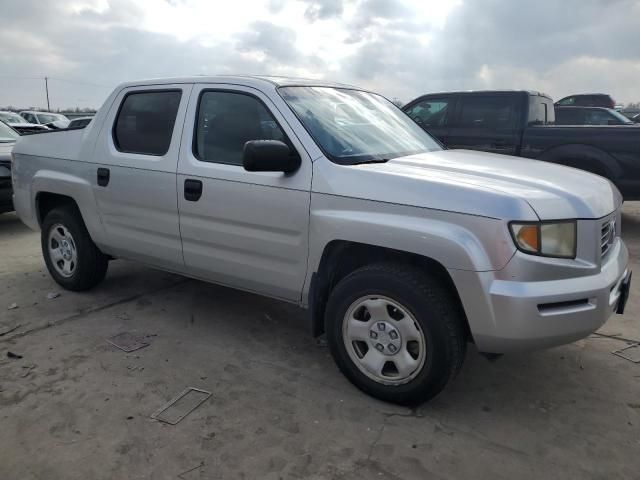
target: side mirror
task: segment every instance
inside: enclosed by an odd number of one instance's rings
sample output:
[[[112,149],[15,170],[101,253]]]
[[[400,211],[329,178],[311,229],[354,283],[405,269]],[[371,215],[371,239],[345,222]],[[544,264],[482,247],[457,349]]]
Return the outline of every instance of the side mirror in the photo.
[[[0,179],[2,180],[11,178],[11,174],[10,170],[6,167],[2,166],[0,166]]]
[[[615,120],[610,119],[609,121],[608,119],[608,125],[617,125],[620,123]]]
[[[301,161],[297,152],[293,151],[283,142],[276,140],[252,140],[245,143],[243,151],[243,165],[245,170],[255,172],[278,172],[291,173],[297,170],[300,166]]]

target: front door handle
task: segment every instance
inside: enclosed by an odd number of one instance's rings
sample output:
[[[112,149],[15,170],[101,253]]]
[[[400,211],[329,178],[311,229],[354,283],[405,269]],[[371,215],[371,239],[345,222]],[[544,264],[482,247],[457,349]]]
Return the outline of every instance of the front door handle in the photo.
[[[201,181],[192,179],[186,179],[184,183],[184,196],[185,200],[194,202],[199,200],[202,194],[203,189],[203,185]]]
[[[108,185],[110,178],[110,170],[106,168],[98,168],[97,173],[97,184],[100,186],[105,187]]]

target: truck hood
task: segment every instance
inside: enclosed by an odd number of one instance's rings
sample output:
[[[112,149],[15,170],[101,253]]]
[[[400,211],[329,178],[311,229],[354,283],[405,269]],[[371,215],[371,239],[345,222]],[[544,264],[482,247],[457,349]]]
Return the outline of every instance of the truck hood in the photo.
[[[584,218],[600,218],[614,211],[621,203],[621,196],[615,187],[605,178],[579,170],[536,160],[467,150],[443,150],[392,159],[384,163],[375,163],[344,167],[358,172],[352,177],[348,172],[325,184],[328,193],[351,196],[399,204],[438,209],[511,220],[541,220]],[[322,189],[323,177],[314,175],[314,181]]]

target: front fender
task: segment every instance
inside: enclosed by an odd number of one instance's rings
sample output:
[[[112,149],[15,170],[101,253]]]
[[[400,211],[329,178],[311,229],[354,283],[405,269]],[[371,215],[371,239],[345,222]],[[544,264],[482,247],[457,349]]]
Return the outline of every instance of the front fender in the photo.
[[[506,222],[498,219],[362,200],[313,193],[311,202],[309,276],[317,271],[324,251],[328,244],[336,239],[392,249],[424,256],[436,261],[446,268],[455,270],[482,271],[500,270],[506,265],[516,250],[510,237]]]

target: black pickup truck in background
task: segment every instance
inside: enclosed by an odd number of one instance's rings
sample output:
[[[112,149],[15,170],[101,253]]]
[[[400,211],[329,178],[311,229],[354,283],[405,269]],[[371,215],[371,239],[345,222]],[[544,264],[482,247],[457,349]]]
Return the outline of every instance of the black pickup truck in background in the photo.
[[[554,103],[550,97],[542,93],[527,91],[467,91],[429,94],[420,97],[403,106],[403,110],[423,128],[438,139],[448,148],[467,149],[519,156],[561,164],[585,170],[608,178],[619,188],[625,200],[640,200],[640,128],[621,126],[601,126],[585,125],[577,126],[555,125]]]

